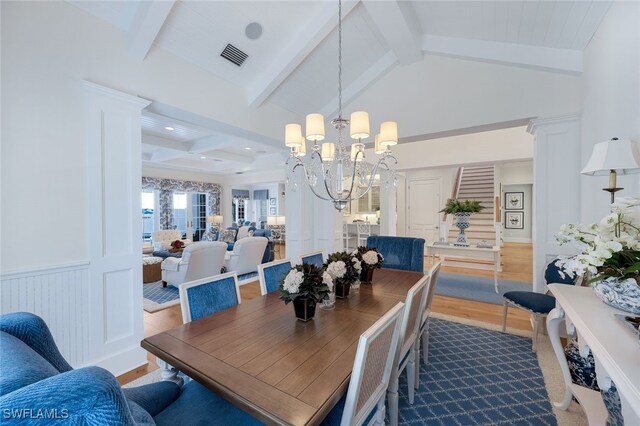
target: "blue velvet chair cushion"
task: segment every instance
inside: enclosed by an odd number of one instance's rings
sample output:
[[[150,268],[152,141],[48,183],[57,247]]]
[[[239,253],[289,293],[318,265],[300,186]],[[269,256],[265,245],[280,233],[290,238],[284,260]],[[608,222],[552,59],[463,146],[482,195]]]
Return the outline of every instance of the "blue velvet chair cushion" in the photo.
[[[128,388],[123,388],[122,390],[125,396],[130,402],[134,402],[151,415],[155,416],[179,398],[181,393],[181,388],[176,383],[168,381],[162,381],[154,383]]]
[[[210,315],[238,304],[238,299],[235,286],[235,282],[233,277],[227,277],[227,278],[216,280],[196,286],[187,289],[189,307],[192,321]]]
[[[571,285],[575,284],[576,277],[572,278],[565,274],[564,278],[561,276],[559,267],[555,265],[556,259],[553,260],[547,267],[545,271],[545,280],[547,284],[554,283],[568,284]]]
[[[383,268],[387,268],[414,271],[424,273],[424,248],[425,240],[420,238],[406,237],[374,236],[367,237],[367,247],[373,248],[377,248],[384,258]]]
[[[535,292],[519,291],[512,291],[504,293],[503,297],[509,300],[515,304],[530,311],[541,314],[548,314],[551,310],[555,308],[555,299],[551,296]]]
[[[59,374],[55,367],[21,340],[10,334],[0,331],[0,346],[1,350],[0,363],[0,395],[4,395],[29,385]]]
[[[193,426],[204,426],[213,424],[243,426],[262,425],[262,423],[248,414],[237,408],[209,390],[197,382],[192,380],[183,387],[182,394],[178,400],[153,418],[158,426],[172,426],[186,424]]]
[[[323,264],[323,258],[322,254],[319,253],[314,255],[304,257],[301,259],[303,263],[306,263],[314,265],[320,268],[322,268]]]
[[[280,281],[289,273],[292,267],[291,262],[286,262],[275,265],[267,267],[263,269],[264,278],[267,294],[278,290]]]

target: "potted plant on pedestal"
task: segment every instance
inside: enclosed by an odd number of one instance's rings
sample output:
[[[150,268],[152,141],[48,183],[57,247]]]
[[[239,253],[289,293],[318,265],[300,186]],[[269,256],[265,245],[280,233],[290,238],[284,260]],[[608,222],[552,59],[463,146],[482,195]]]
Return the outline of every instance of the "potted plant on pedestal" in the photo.
[[[296,265],[282,280],[279,285],[280,289],[280,297],[286,304],[293,302],[295,314],[298,319],[305,322],[314,319],[316,304],[325,299],[329,299],[329,294],[332,290],[333,282],[331,277],[323,268],[319,268],[313,264],[305,264],[301,265]]]
[[[612,207],[612,212],[597,224],[563,225],[555,238],[560,245],[573,243],[581,253],[571,257],[563,257],[555,263],[570,277],[588,275],[594,276],[589,280],[596,295],[608,305],[640,316],[640,198],[620,198]]]
[[[470,220],[470,216],[474,213],[480,213],[485,207],[481,205],[481,202],[477,200],[466,200],[462,201],[455,199],[449,199],[445,207],[440,212],[453,215],[454,216],[454,220],[453,224],[460,230],[456,241],[455,246],[469,247],[469,243],[466,236],[465,231],[469,226]]]
[[[375,248],[369,248],[364,246],[360,246],[354,251],[362,262],[362,270],[360,279],[362,283],[370,284],[372,281],[373,273],[374,269],[378,269],[383,265],[384,259],[381,253]]]
[[[350,291],[351,285],[359,281],[361,269],[361,264],[358,257],[343,251],[330,254],[325,265],[326,270],[333,280],[336,298],[344,298],[348,297]]]

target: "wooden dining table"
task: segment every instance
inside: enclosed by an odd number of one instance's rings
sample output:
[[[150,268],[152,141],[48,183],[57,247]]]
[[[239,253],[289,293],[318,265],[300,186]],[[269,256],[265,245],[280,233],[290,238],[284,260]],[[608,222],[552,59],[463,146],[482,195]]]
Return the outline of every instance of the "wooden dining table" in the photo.
[[[327,311],[317,308],[314,319],[306,323],[296,320],[292,304],[285,305],[277,292],[243,302],[236,306],[145,339],[141,343],[142,347],[266,424],[287,425],[315,425],[320,423],[347,390],[359,336],[394,305],[405,300],[408,290],[423,277],[423,273],[386,269],[379,269],[374,272],[372,284],[362,284],[359,291],[344,299],[337,299],[335,309]]]

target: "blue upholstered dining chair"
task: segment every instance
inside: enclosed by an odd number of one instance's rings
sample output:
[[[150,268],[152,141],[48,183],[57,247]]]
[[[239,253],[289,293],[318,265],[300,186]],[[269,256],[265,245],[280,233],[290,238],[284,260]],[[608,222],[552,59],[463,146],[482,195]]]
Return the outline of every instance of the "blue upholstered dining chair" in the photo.
[[[258,265],[258,270],[261,294],[264,295],[278,290],[280,281],[286,276],[292,268],[292,265],[290,259],[284,259]]]
[[[415,370],[415,390],[419,388],[420,353],[426,366],[428,359],[429,335],[429,318],[431,314],[431,309],[441,265],[439,262],[430,272],[424,311],[422,316],[417,339],[416,341],[415,358],[416,369]]]
[[[360,336],[348,390],[346,396],[341,399],[327,416],[321,424],[325,426],[370,424],[383,425],[385,416],[385,393],[387,389],[393,367],[393,362],[400,336],[401,321],[404,310],[404,303],[398,303]]]
[[[537,339],[540,327],[540,322],[555,308],[556,302],[554,297],[550,295],[535,292],[523,291],[510,291],[503,294],[504,303],[503,314],[502,331],[505,333],[509,304],[527,311],[532,315],[532,326],[533,330],[532,337],[532,350],[536,352]],[[546,284],[557,283],[571,285],[575,285],[577,278],[572,278],[565,274],[564,277],[560,274],[560,268],[554,264],[559,259],[555,259],[547,265],[544,276]]]
[[[183,321],[185,324],[242,303],[236,273],[231,272],[181,284],[179,290]]]
[[[387,268],[405,270],[420,272],[424,272],[424,248],[425,240],[420,238],[406,237],[376,236],[371,236],[367,238],[367,247],[373,248],[377,248],[384,258],[383,268]]]
[[[397,426],[398,422],[399,406],[398,398],[399,378],[402,372],[406,369],[407,375],[407,392],[409,403],[413,405],[415,396],[415,370],[417,367],[415,361],[416,357],[415,355],[416,343],[418,339],[422,316],[425,309],[426,299],[428,293],[427,285],[429,280],[429,276],[425,275],[408,291],[405,303],[405,308],[402,319],[400,333],[400,339],[396,351],[387,394],[387,398],[389,403],[389,418],[391,426]]]
[[[322,268],[323,266],[324,261],[323,257],[323,253],[322,251],[318,251],[316,252],[309,253],[301,256],[301,264],[308,263],[308,264],[312,264],[318,267],[318,268]]]
[[[16,416],[2,419],[2,425],[83,424],[100,426],[121,425],[127,426],[142,425],[171,425],[184,424],[186,418],[190,424],[222,424],[255,425],[262,424],[193,380],[182,387],[171,381],[163,381],[132,388],[121,388],[115,376],[103,368],[87,367],[74,370],[61,355],[45,322],[39,317],[31,313],[17,312],[0,316],[0,408],[28,416],[44,409],[55,418],[20,418]]]

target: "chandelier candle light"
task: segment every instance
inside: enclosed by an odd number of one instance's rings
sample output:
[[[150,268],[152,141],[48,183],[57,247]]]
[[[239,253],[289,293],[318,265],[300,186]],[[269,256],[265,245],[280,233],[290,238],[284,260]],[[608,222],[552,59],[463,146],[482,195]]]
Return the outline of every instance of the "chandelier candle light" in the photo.
[[[312,152],[306,160],[306,141],[302,134],[302,125],[294,123],[285,125],[285,145],[291,149],[291,156],[286,160],[287,172],[287,187],[293,191],[297,190],[296,169],[300,166],[303,170],[306,183],[315,196],[323,200],[332,201],[335,208],[340,211],[344,209],[350,201],[364,197],[371,190],[377,174],[385,173],[385,186],[396,185],[395,173],[386,162],[392,160],[397,165],[397,161],[391,153],[390,147],[398,143],[397,123],[392,121],[381,122],[379,134],[375,135],[375,153],[381,156],[374,165],[365,162],[364,141],[371,136],[368,111],[357,111],[352,113],[349,120],[343,118],[342,113],[342,3],[338,2],[338,117],[330,122],[337,131],[337,143],[328,142],[318,143],[325,139],[325,127],[323,115],[318,113],[308,114],[306,118],[306,140],[312,141]],[[345,142],[343,133],[348,126],[354,142],[348,147]],[[318,185],[319,180],[324,184]]]

